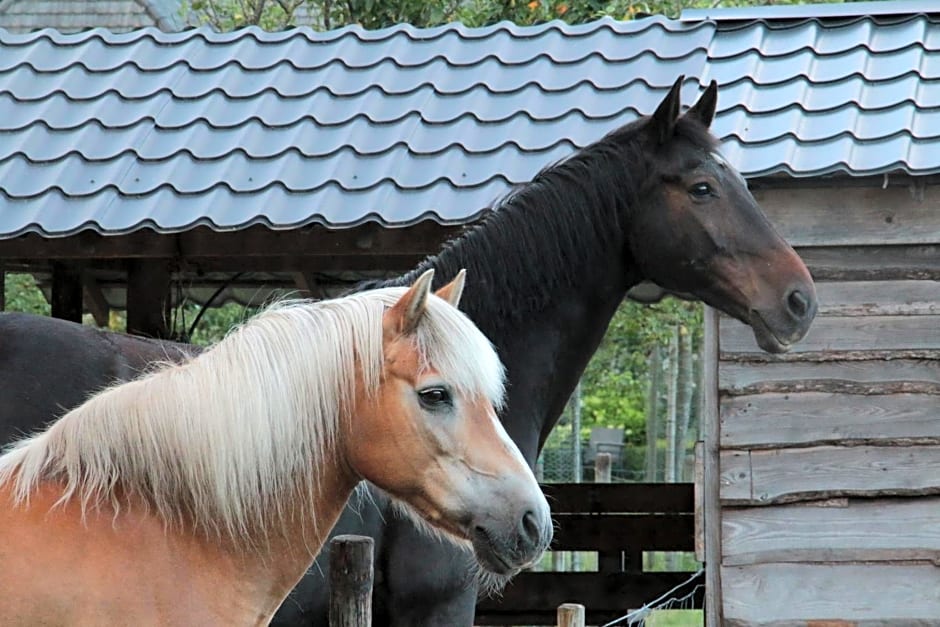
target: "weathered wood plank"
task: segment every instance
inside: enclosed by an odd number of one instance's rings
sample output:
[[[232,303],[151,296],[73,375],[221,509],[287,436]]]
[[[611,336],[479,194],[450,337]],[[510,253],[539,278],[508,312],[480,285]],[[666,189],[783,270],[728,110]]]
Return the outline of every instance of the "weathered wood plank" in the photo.
[[[940,442],[940,395],[914,394],[861,395],[808,392],[800,394],[766,394],[724,398],[721,404],[721,443],[724,448],[764,448],[774,446],[797,446],[818,443],[843,443],[852,441],[858,444],[884,442]]]
[[[723,512],[722,529],[722,563],[727,566],[774,562],[838,562],[940,560],[940,527],[937,523],[940,510],[940,498],[918,498],[914,499],[879,499],[871,501],[849,501],[845,507],[823,507],[801,504],[754,508],[728,508]]]
[[[755,197],[769,218],[778,228],[786,239],[796,246],[830,245],[940,244],[940,212],[935,211],[940,202],[940,186],[930,185],[922,189],[922,194],[915,194],[903,187],[832,187],[772,189],[755,189]]]
[[[617,483],[601,484],[579,483],[562,483],[558,484],[541,484],[542,489],[550,504],[553,513],[689,513],[693,510],[693,487],[691,483],[666,484],[662,483]]]
[[[690,514],[624,514],[602,515],[578,514],[558,514],[552,513],[556,528],[552,546],[552,550],[605,551],[637,550],[684,551],[694,551],[694,517]]]
[[[906,446],[866,446],[828,446],[773,450],[751,450],[746,457],[736,450],[723,451],[721,457],[722,478],[745,476],[750,478],[751,495],[747,497],[739,485],[722,483],[721,500],[729,505],[758,505],[843,496],[899,496],[940,494],[940,445]]]
[[[910,564],[763,564],[750,566],[722,567],[725,625],[731,626],[800,625],[806,627],[806,621],[850,620],[860,625],[936,625],[940,614],[940,569],[932,565]]]
[[[478,605],[474,625],[554,625],[555,609],[564,602],[582,603],[587,609],[589,624],[600,624],[623,615],[628,610],[637,608],[689,579],[693,573],[622,573],[524,572],[514,578],[498,598],[480,599]],[[695,605],[701,608],[704,591],[699,587]],[[694,590],[694,584],[680,590],[682,594]]]
[[[779,361],[756,364],[744,362],[725,362],[721,364],[719,375],[719,386],[723,395],[743,395],[770,392],[784,393],[806,391],[846,391],[852,393],[891,393],[914,389],[927,393],[940,393],[940,361],[921,359],[898,359],[889,361],[881,360],[832,361],[826,362],[801,362]]]
[[[694,452],[694,516],[695,520],[694,537],[695,559],[700,562],[705,562],[705,547],[704,500],[704,444],[701,440],[695,443]]]
[[[940,347],[940,316],[925,315],[921,316],[874,316],[866,317],[834,316],[817,318],[804,339],[792,347],[791,354],[832,351],[934,350]],[[727,354],[761,352],[755,341],[751,328],[731,318],[722,318],[720,325],[720,341],[722,358]]]
[[[745,450],[732,450],[730,451],[722,451],[720,455],[720,472],[719,476],[720,488],[720,497],[722,501],[738,501],[747,502],[753,500],[753,491],[750,464],[750,452]]]
[[[905,280],[909,279],[930,280],[940,280],[940,245],[910,246],[880,246],[822,247],[798,248],[798,252],[811,271],[816,281]]]
[[[90,230],[60,238],[44,238],[32,233],[0,241],[0,259],[79,259],[184,258],[190,260],[203,257],[215,258],[226,257],[240,259],[248,257],[299,257],[309,259],[345,254],[369,257],[388,253],[425,255],[437,252],[442,243],[462,232],[467,225],[441,225],[429,219],[408,227],[390,228],[372,222],[345,229],[328,229],[318,225],[282,230],[273,230],[261,225],[230,231],[215,231],[207,227],[197,227],[178,234],[156,234],[146,229],[123,235],[101,235]]]
[[[817,281],[816,286],[819,304],[819,315],[865,316],[872,315],[940,315],[940,282],[929,280],[923,281],[903,280],[901,281],[843,281],[829,282]]]

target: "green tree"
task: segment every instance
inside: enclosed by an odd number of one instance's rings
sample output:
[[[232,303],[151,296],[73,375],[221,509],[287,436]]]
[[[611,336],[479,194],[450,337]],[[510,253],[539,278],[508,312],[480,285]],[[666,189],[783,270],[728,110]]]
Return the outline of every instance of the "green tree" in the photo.
[[[627,300],[618,309],[602,342],[583,375],[582,426],[586,433],[593,426],[622,427],[625,431],[627,444],[644,445],[646,436],[646,402],[650,377],[649,358],[654,346],[660,346],[664,355],[677,326],[691,334],[693,347],[700,344],[703,308],[700,304],[673,299],[667,299],[654,305],[645,305]]]
[[[38,286],[33,276],[25,273],[6,273],[4,287],[5,311],[11,311],[47,315],[51,315],[51,308]]]
[[[627,20],[650,14],[661,14],[676,18],[683,9],[741,6],[802,4],[804,0],[502,0],[205,0],[186,0],[182,13],[190,23],[207,24],[220,31],[227,31],[254,24],[266,30],[276,31],[300,24],[308,25],[318,30],[327,30],[355,23],[367,29],[380,29],[404,22],[420,27],[434,26],[454,21],[473,27],[489,25],[501,21],[509,21],[522,25],[531,25],[557,19],[576,24],[606,16]],[[813,0],[817,2],[837,2],[841,0]]]

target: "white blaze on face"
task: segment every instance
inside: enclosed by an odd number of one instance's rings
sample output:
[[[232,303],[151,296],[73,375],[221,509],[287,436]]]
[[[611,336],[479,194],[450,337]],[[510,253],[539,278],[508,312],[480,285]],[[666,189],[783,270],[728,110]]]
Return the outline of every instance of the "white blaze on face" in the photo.
[[[734,178],[739,181],[744,188],[747,189],[748,185],[746,180],[738,170],[730,164],[723,154],[716,150],[709,153],[713,160],[730,173],[731,173]]]
[[[534,473],[532,473],[528,463],[522,455],[516,444],[512,441],[501,422],[494,411],[488,413],[490,419],[493,423],[494,429],[496,433],[508,451],[528,472],[531,477],[535,481]]]

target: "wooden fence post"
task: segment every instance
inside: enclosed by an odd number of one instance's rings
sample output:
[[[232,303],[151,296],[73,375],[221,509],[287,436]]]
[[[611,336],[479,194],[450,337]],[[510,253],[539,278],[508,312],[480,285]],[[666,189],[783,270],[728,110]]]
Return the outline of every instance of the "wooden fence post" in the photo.
[[[329,619],[330,627],[370,627],[372,623],[373,549],[374,542],[371,537],[352,535],[338,535],[330,542],[330,596]]]
[[[623,565],[624,556],[622,551],[598,551],[598,570],[601,572],[621,572],[624,570]],[[609,453],[600,452],[596,454],[594,471],[595,479],[595,483],[611,483],[612,477],[612,455]]]
[[[612,457],[610,453],[605,453],[601,452],[596,454],[594,472],[595,476],[594,483],[611,483],[612,472],[611,468],[612,464]]]
[[[585,607],[580,604],[567,603],[557,607],[557,627],[585,627]]]

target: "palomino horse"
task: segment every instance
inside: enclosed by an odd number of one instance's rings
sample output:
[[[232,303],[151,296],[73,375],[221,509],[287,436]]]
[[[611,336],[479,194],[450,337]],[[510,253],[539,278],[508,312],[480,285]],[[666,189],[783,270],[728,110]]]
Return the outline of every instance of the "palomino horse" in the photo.
[[[814,284],[803,262],[766,219],[737,171],[722,158],[708,129],[715,112],[717,88],[713,82],[689,111],[679,114],[679,79],[654,113],[618,129],[544,171],[500,201],[482,223],[446,245],[441,253],[393,283],[408,284],[429,267],[447,277],[466,266],[476,285],[460,305],[492,341],[507,369],[507,401],[499,416],[531,466],[628,289],[645,280],[698,299],[751,325],[761,347],[770,352],[783,352],[807,332],[817,309]],[[112,378],[146,360],[178,355],[178,346],[121,337],[72,324],[38,317],[0,315],[0,428],[15,423],[21,430],[38,427]],[[448,546],[429,539],[408,520],[393,516],[381,491],[371,490],[372,502],[352,502],[333,532],[370,534],[376,541],[375,625],[472,626],[477,587],[467,576],[467,560]],[[275,625],[327,625],[326,561],[320,558],[275,616]]]
[[[471,548],[483,569],[504,577],[537,560],[552,538],[548,506],[528,465],[497,420],[495,409],[503,399],[503,367],[488,340],[453,306],[462,290],[463,274],[436,295],[429,294],[433,271],[428,271],[410,288],[385,288],[331,301],[276,305],[255,317],[211,349],[183,365],[172,365],[98,394],[42,432],[13,446],[0,460],[0,614],[4,625],[265,625],[310,565],[359,480],[366,478],[382,488],[422,522],[457,544]]]

